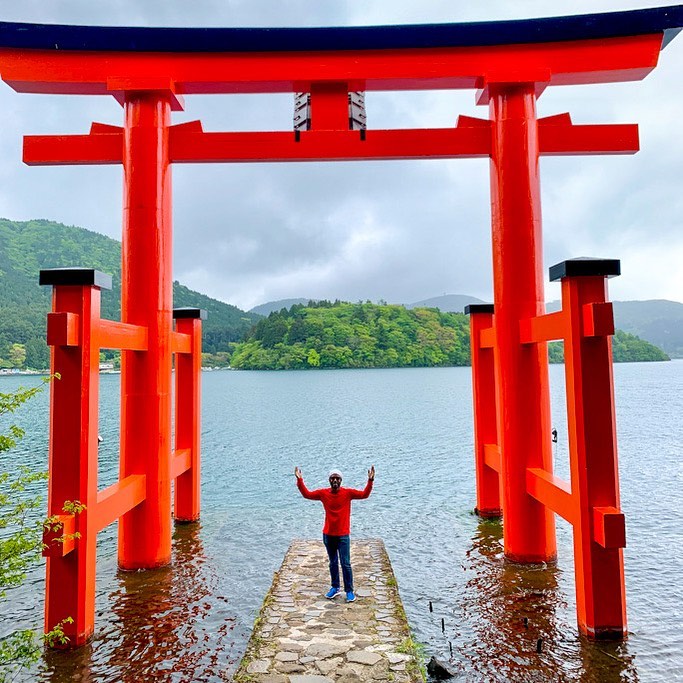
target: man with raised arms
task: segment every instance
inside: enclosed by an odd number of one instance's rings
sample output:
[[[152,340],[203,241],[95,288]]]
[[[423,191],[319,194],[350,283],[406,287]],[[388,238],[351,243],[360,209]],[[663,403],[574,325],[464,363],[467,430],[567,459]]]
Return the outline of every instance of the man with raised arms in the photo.
[[[325,519],[323,531],[323,540],[328,554],[331,583],[331,588],[324,596],[331,600],[341,593],[339,570],[339,561],[341,564],[347,603],[355,601],[355,597],[350,556],[350,517],[352,500],[368,498],[372,490],[375,474],[374,464],[368,471],[368,482],[363,490],[341,487],[342,475],[339,469],[332,469],[329,474],[329,488],[308,490],[304,483],[301,469],[296,466],[294,471],[298,488],[304,498],[321,501],[325,511]]]

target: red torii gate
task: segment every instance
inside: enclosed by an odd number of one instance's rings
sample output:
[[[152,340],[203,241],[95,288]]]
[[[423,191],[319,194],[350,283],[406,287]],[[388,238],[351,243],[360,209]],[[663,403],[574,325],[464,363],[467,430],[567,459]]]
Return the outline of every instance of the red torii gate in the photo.
[[[610,345],[614,317],[606,296],[605,277],[619,273],[618,261],[566,261],[551,269],[551,277],[563,280],[563,311],[544,316],[538,159],[540,155],[634,153],[639,148],[636,125],[572,125],[568,113],[537,120],[535,101],[547,86],[641,80],[656,66],[659,51],[683,25],[683,6],[619,13],[471,24],[304,29],[158,29],[0,24],[0,74],[17,92],[112,95],[124,106],[124,127],[93,123],[89,135],[26,136],[23,160],[29,164],[123,164],[124,174],[122,323],[99,320],[99,289],[109,283],[103,274],[82,269],[42,272],[41,283],[54,285],[53,311],[48,318],[48,341],[53,347],[53,369],[62,375],[51,396],[49,513],[60,516],[66,536],[62,543],[48,536],[46,629],[71,615],[75,622],[64,627],[73,647],[84,643],[94,630],[96,532],[120,517],[119,564],[122,569],[153,568],[169,563],[171,550],[171,481],[176,479],[176,518],[193,521],[199,517],[199,383],[200,311],[178,312],[178,329],[172,331],[171,218],[171,163],[490,157],[495,307],[471,307],[478,510],[483,516],[504,513],[505,556],[520,563],[552,561],[556,556],[553,512],[574,524],[579,630],[591,637],[623,637],[626,633],[623,568],[624,520],[619,504]],[[477,88],[477,103],[489,105],[489,120],[461,116],[453,129],[368,130],[350,115],[349,92]],[[308,92],[310,93],[304,125],[291,132],[204,132],[199,122],[171,126],[171,112],[182,109],[184,94]],[[102,492],[97,489],[97,349],[123,348],[120,482]],[[565,339],[570,421],[571,484],[552,475],[546,340]],[[171,358],[178,353],[178,399],[187,409],[178,411],[175,449],[171,444]],[[77,499],[87,506],[81,514],[63,513],[63,501]]]

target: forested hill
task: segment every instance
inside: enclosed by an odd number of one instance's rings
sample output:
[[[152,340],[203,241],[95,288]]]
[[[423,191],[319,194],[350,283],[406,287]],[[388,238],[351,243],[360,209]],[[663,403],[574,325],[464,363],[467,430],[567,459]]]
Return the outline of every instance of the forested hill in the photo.
[[[38,282],[38,271],[43,268],[78,266],[97,269],[113,276],[113,290],[102,292],[102,317],[120,320],[121,250],[120,242],[85,229],[44,220],[15,222],[0,218],[0,368],[9,366],[43,368],[49,365],[48,349],[45,343],[45,319],[50,306],[50,287],[39,287]],[[174,307],[191,306],[205,309],[210,314],[204,324],[203,350],[213,353],[227,351],[228,343],[239,340],[260,317],[193,291],[175,281],[174,286]]]
[[[256,324],[245,342],[235,345],[231,361],[232,368],[257,370],[288,369],[456,366],[468,365],[470,361],[469,321],[464,314],[443,312],[432,308],[407,309],[397,305],[319,301],[274,312]],[[613,344],[615,361],[669,360],[661,350],[634,336],[618,331]],[[551,362],[562,362],[562,345],[553,344],[550,351]]]
[[[366,303],[350,303],[320,301],[306,305],[295,305],[288,310],[272,313],[257,323],[245,342],[236,346],[231,361],[231,367],[242,369],[364,368],[379,367],[412,367],[463,365],[469,364],[470,347],[468,318],[462,314],[442,313],[436,309],[407,309],[401,306]]]

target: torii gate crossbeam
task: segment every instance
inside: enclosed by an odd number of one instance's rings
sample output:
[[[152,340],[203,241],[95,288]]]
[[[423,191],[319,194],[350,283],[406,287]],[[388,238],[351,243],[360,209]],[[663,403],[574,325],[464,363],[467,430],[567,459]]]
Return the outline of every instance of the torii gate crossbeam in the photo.
[[[578,625],[591,638],[626,636],[623,564],[624,520],[619,501],[610,347],[613,319],[604,279],[619,273],[618,261],[567,261],[551,269],[551,277],[563,280],[563,311],[544,315],[539,159],[542,155],[635,153],[638,148],[637,127],[630,125],[573,125],[568,114],[538,120],[535,101],[548,86],[642,80],[656,65],[660,51],[683,26],[683,5],[648,10],[515,21],[436,25],[297,29],[166,29],[0,24],[0,72],[4,81],[19,93],[113,95],[124,107],[123,127],[94,123],[88,135],[26,136],[23,157],[27,164],[122,164],[124,174],[122,324],[99,320],[99,291],[107,279],[93,271],[47,272],[40,279],[54,286],[53,312],[48,319],[48,341],[53,347],[53,366],[65,379],[52,390],[49,511],[63,522],[62,544],[48,535],[46,628],[69,616],[75,621],[64,628],[74,646],[87,641],[94,629],[95,537],[102,527],[120,517],[119,562],[122,568],[152,568],[170,561],[171,481],[176,480],[176,516],[189,521],[199,517],[199,335],[201,312],[178,312],[178,328],[172,329],[171,167],[175,163],[248,162],[487,157],[491,160],[492,233],[494,306],[471,310],[478,513],[486,516],[504,514],[505,556],[516,562],[552,561],[555,557],[554,513],[562,515],[574,528]],[[489,119],[460,117],[452,129],[356,130],[350,119],[349,92],[475,88],[477,103],[489,106]],[[283,93],[310,93],[307,126],[290,132],[204,132],[199,122],[171,126],[172,112],[184,108],[183,96],[214,93]],[[97,388],[94,352],[107,345],[123,349],[120,483],[98,492],[96,476]],[[547,340],[565,340],[571,469],[571,482],[563,482],[552,474]],[[180,440],[170,445],[171,356],[178,360]],[[63,514],[63,502],[78,497],[87,507],[81,515]]]

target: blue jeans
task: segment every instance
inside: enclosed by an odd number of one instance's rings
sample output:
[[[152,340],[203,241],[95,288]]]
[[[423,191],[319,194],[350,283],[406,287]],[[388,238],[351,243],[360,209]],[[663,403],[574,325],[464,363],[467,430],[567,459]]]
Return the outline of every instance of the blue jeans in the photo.
[[[339,561],[341,562],[344,586],[344,591],[348,593],[353,591],[353,580],[350,556],[350,539],[349,535],[341,536],[334,536],[323,534],[323,539],[329,558],[329,567],[332,587],[336,588],[340,588]]]

